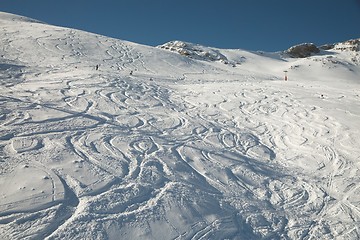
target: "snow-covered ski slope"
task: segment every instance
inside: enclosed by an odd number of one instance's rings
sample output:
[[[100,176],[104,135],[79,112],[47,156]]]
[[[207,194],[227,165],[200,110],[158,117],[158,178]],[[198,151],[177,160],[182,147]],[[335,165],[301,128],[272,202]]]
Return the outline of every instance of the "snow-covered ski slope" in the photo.
[[[10,14],[0,12],[0,239],[360,239],[360,67],[359,50],[356,41],[338,44],[332,48],[306,58],[291,58],[286,54],[217,49],[180,42],[172,42],[157,48],[132,43],[72,29],[52,26]],[[287,70],[288,81],[283,80]]]

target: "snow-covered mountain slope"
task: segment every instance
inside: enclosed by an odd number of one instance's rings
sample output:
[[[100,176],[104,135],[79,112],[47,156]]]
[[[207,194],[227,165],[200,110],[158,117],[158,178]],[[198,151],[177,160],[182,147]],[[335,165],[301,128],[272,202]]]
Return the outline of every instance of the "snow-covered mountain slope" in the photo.
[[[52,26],[10,14],[0,13],[0,239],[358,239],[360,235],[360,173],[360,70],[357,50],[332,47],[305,58],[291,58],[285,53],[268,53],[218,49],[187,43],[175,42],[178,47],[185,47],[189,54],[182,55],[168,44],[168,49],[150,47],[71,29]],[[285,70],[289,81],[284,81]]]

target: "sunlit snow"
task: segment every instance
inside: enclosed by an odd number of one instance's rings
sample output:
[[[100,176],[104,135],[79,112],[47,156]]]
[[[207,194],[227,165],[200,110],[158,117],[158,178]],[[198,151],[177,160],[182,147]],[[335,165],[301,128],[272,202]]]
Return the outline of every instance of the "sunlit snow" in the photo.
[[[360,239],[360,56],[359,41],[340,43],[307,58],[292,58],[284,52],[272,53],[219,49],[176,41],[157,47],[146,46],[72,29],[52,26],[29,19],[5,13],[0,14],[0,239]]]

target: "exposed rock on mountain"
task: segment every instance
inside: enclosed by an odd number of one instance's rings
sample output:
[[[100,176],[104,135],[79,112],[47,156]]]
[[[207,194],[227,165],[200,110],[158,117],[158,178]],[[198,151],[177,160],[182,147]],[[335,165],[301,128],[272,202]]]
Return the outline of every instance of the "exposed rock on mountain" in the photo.
[[[360,39],[352,39],[347,41],[335,44],[333,49],[335,50],[350,51],[359,52],[360,50]]]
[[[179,53],[180,54],[194,59],[206,61],[221,61],[227,64],[228,60],[228,59],[218,51],[214,49],[207,47],[195,44],[185,42],[181,41],[171,41],[169,42],[157,47]]]
[[[308,57],[312,55],[320,52],[319,48],[314,44],[312,43],[304,43],[292,47],[287,50],[286,53],[290,55],[291,57],[296,58],[303,58]]]

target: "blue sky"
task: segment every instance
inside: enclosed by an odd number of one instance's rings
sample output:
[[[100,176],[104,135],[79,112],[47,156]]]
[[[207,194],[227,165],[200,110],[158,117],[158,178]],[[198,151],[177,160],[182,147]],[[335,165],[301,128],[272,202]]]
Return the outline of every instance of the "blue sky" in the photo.
[[[181,40],[219,48],[239,48],[249,50],[275,51],[284,50],[293,45],[305,42],[312,42],[318,45],[337,42],[360,37],[360,0],[303,0],[299,1],[291,0],[175,0],[103,0],[99,1],[89,0],[63,0],[59,1],[41,0],[0,0],[0,11],[8,12],[34,18],[55,25],[79,29],[133,42],[154,46],[173,40]]]

